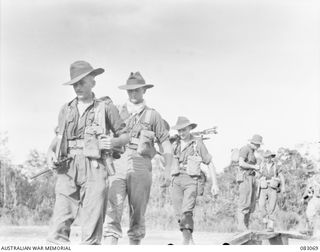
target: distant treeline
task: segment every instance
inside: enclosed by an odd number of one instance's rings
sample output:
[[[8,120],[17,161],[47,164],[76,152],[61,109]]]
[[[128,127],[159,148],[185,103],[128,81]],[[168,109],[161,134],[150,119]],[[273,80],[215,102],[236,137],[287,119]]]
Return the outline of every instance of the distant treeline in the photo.
[[[54,203],[54,190],[55,176],[51,172],[34,180],[28,178],[46,167],[45,155],[35,150],[32,150],[27,161],[23,165],[17,166],[12,165],[8,157],[0,156],[1,165],[0,170],[0,200],[1,214],[0,221],[2,224],[23,225],[48,225],[50,220]],[[235,180],[236,167],[229,165],[222,172],[218,174],[218,181],[221,193],[217,199],[213,201],[210,191],[210,181],[206,184],[204,196],[198,197],[197,204],[195,211],[195,229],[199,231],[232,232],[236,230],[236,213],[238,193],[238,186]],[[306,171],[313,168],[315,164],[309,159],[301,155],[298,151],[280,148],[277,153],[277,163],[282,166],[286,180],[286,187],[288,192],[286,198],[281,197],[278,206],[278,220],[275,227],[286,230],[293,229],[300,225],[304,225],[305,219],[304,217],[305,205],[301,204],[301,198],[305,188],[308,177]],[[162,229],[174,229],[178,227],[174,216],[169,192],[170,188],[162,188],[160,187],[163,176],[161,168],[159,168],[159,162],[155,160],[153,170],[153,182],[150,201],[149,202],[146,217],[147,223],[147,227]],[[257,229],[262,228],[257,209],[253,215],[251,221],[251,227]],[[126,205],[123,217],[123,225],[128,227],[128,210]],[[117,165],[124,165],[119,160]]]

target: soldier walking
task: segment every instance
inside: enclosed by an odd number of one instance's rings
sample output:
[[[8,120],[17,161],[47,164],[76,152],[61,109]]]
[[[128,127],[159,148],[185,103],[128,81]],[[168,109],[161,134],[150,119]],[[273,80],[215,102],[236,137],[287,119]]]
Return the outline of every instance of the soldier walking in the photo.
[[[193,241],[192,234],[194,229],[193,212],[196,204],[196,200],[198,192],[198,185],[201,174],[200,164],[203,163],[207,165],[212,179],[212,183],[211,192],[214,196],[218,194],[219,190],[217,184],[215,168],[212,162],[212,157],[209,153],[201,138],[196,138],[191,134],[191,130],[195,128],[198,125],[190,122],[186,117],[178,117],[177,124],[171,128],[178,131],[179,137],[173,144],[174,156],[174,168],[172,171],[172,192],[171,192],[174,211],[178,221],[183,237],[183,244],[187,245]]]
[[[258,197],[259,207],[261,215],[262,220],[268,232],[273,232],[274,230],[275,213],[278,193],[285,193],[285,182],[283,174],[281,168],[276,165],[274,161],[276,155],[270,151],[266,151],[263,156],[264,156],[264,161],[261,165],[260,171],[257,175],[259,180],[258,187]]]
[[[81,229],[82,233],[81,240],[83,244],[100,244],[102,236],[102,229],[105,216],[107,191],[106,184],[107,172],[106,161],[107,155],[103,154],[107,151],[111,151],[113,147],[121,146],[126,144],[128,138],[127,134],[120,135],[122,130],[125,126],[116,108],[110,100],[104,101],[96,99],[92,90],[95,85],[95,77],[105,71],[101,68],[94,69],[88,62],[82,61],[77,61],[71,64],[70,70],[71,80],[63,85],[72,85],[76,94],[76,98],[64,105],[60,111],[58,123],[58,128],[57,135],[50,146],[47,155],[48,164],[52,169],[57,168],[55,164],[58,160],[68,157],[72,160],[57,170],[57,179],[55,187],[56,198],[48,241],[57,244],[69,243],[70,228],[76,217],[79,211],[81,211]],[[114,134],[114,138],[107,137],[110,131]]]
[[[153,84],[147,84],[139,72],[131,73],[127,81],[126,85],[120,86],[119,88],[127,91],[129,99],[125,107],[128,113],[127,125],[126,129],[129,133],[130,137],[130,141],[126,146],[126,150],[125,154],[127,169],[113,177],[109,187],[109,199],[104,234],[107,244],[117,244],[119,239],[122,235],[121,222],[124,200],[128,195],[129,213],[129,228],[128,232],[129,239],[129,243],[133,245],[138,245],[145,236],[146,231],[145,222],[145,215],[149,198],[152,181],[152,167],[151,160],[156,153],[154,146],[154,142],[161,144],[163,148],[163,156],[165,160],[165,183],[168,187],[170,183],[170,170],[172,162],[172,148],[169,139],[169,133],[160,114],[155,110],[147,106],[144,97],[146,90],[152,88]]]
[[[255,208],[256,200],[256,182],[255,177],[256,171],[260,170],[260,166],[257,164],[257,160],[255,156],[255,151],[259,149],[262,144],[262,136],[258,135],[254,135],[249,141],[249,143],[241,148],[239,152],[239,170],[237,176],[237,181],[239,184],[239,190],[238,213],[238,227],[239,231],[243,231],[248,229],[249,227],[250,214],[254,212]]]
[[[308,181],[306,189],[304,193],[303,198],[304,201],[309,200],[308,203],[306,211],[307,223],[307,230],[302,231],[302,233],[307,233],[305,234],[313,235],[316,227],[320,227],[319,217],[320,213],[320,175],[318,171],[317,173],[312,176]],[[313,170],[309,173],[314,173],[315,171]]]

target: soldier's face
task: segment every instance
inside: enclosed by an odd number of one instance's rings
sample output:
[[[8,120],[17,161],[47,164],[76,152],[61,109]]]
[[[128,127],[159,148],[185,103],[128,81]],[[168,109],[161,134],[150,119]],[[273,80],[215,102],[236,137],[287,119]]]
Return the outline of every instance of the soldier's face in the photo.
[[[135,104],[139,104],[139,103],[143,102],[143,94],[144,96],[146,89],[142,87],[143,88],[139,88],[131,90],[127,90],[127,91],[129,98],[130,101]]]
[[[252,148],[255,150],[258,150],[260,148],[260,144],[252,143],[250,144],[252,144]]]
[[[95,83],[94,77],[90,75],[89,75],[85,77],[78,82],[73,85],[74,90],[78,98],[78,99],[82,100],[87,99],[92,97],[92,88],[94,87]]]
[[[183,140],[187,140],[190,136],[191,135],[190,133],[191,129],[190,126],[188,126],[184,128],[178,130],[178,133],[181,139]]]

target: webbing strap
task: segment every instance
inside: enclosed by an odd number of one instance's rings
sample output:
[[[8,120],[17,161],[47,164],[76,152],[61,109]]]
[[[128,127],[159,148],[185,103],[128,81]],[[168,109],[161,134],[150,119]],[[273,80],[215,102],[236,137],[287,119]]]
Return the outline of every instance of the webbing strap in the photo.
[[[151,120],[151,118],[152,110],[148,109],[147,110],[145,113],[144,122],[148,124],[150,124]]]
[[[106,105],[104,101],[100,101],[97,106],[94,107],[94,123],[97,125],[101,126],[103,129],[103,134],[106,134],[106,126],[105,113],[105,109]]]

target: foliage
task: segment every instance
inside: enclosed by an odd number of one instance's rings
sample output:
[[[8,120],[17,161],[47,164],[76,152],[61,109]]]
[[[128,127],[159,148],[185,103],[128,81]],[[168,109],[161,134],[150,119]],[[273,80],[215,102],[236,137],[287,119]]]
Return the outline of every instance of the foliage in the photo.
[[[0,205],[2,209],[0,222],[7,224],[22,225],[32,224],[47,225],[51,217],[54,203],[54,189],[55,177],[50,173],[42,176],[35,180],[31,181],[29,177],[39,171],[47,167],[44,154],[40,153],[35,150],[31,150],[28,158],[24,164],[19,166],[15,166],[11,164],[10,159],[6,153],[0,156],[1,165],[0,174]],[[220,192],[219,198],[214,199],[210,193],[210,182],[206,183],[205,190],[205,194],[197,199],[197,204],[194,213],[195,229],[201,231],[228,232],[235,232],[237,221],[236,215],[237,209],[238,185],[235,180],[237,166],[229,165],[221,173],[217,175]],[[293,229],[304,224],[304,214],[306,206],[300,203],[306,184],[308,177],[308,171],[315,169],[315,164],[305,156],[303,156],[297,151],[284,148],[280,148],[277,153],[276,161],[278,166],[282,168],[286,181],[287,194],[285,198],[281,195],[279,201],[278,212],[277,227],[281,229]],[[153,162],[153,183],[149,202],[146,215],[146,226],[159,229],[178,229],[178,224],[173,212],[170,196],[170,188],[160,188],[163,181],[163,170],[158,159]],[[251,216],[251,227],[259,230],[262,226],[258,210]],[[126,202],[123,217],[123,226],[128,226],[128,207]],[[6,143],[2,141],[0,145],[4,151]]]

